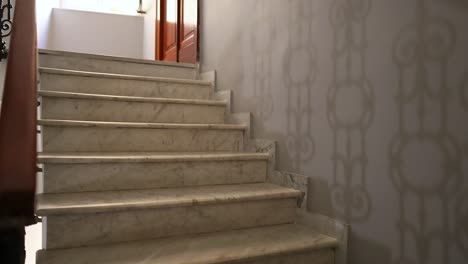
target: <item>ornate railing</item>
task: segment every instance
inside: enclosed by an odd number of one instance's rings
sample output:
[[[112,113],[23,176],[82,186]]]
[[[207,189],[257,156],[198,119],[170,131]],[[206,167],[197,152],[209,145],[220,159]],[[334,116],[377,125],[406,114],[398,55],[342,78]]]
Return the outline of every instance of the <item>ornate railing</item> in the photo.
[[[0,28],[1,32],[0,37],[0,61],[7,58],[8,54],[8,50],[7,45],[5,38],[11,35],[12,29],[12,19],[11,14],[13,7],[11,3],[11,0],[7,0],[4,4],[4,0],[0,0]]]
[[[11,36],[8,54],[7,69],[0,115],[0,224],[28,225],[34,223],[34,203],[36,183],[36,164],[37,94],[37,57],[35,0],[17,0],[15,6],[14,25],[2,23],[2,36],[5,28],[11,27]],[[4,18],[2,13],[2,19],[8,19],[8,16]],[[3,7],[1,11],[6,11]]]

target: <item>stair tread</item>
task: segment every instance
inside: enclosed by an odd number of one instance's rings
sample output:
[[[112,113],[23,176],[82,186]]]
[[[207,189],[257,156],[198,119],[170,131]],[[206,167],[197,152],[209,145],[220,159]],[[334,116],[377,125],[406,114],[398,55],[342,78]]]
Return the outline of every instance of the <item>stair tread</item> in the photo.
[[[208,81],[197,80],[183,79],[177,78],[157,77],[137,75],[118,74],[114,73],[93,72],[73,70],[54,68],[43,67],[39,67],[39,72],[43,73],[80,76],[89,77],[108,78],[119,79],[134,80],[147,81],[162,82],[182,84],[186,84],[201,85],[210,86],[213,84]]]
[[[120,191],[91,192],[79,193],[39,194],[37,198],[36,214],[43,216],[50,215],[75,214],[92,213],[142,209],[201,205],[217,203],[224,203],[276,199],[298,198],[302,196],[302,192],[289,188],[283,187],[268,183],[254,183],[255,184],[220,185],[193,187],[170,188]]]
[[[157,103],[180,104],[202,105],[211,106],[221,106],[225,107],[227,104],[227,102],[211,100],[187,99],[158,98],[152,97],[121,96],[117,95],[92,94],[84,93],[66,92],[54,91],[41,90],[38,95],[45,97],[53,97],[73,99],[86,99],[103,100],[114,101],[137,102],[148,102]]]
[[[38,119],[38,125],[45,126],[62,126],[85,127],[98,127],[121,128],[137,128],[160,129],[204,129],[227,130],[247,130],[247,125],[229,124],[190,124],[168,123],[152,123],[130,122],[116,122],[94,121],[63,120],[53,119]]]
[[[196,264],[235,263],[260,259],[264,257],[271,257],[315,250],[335,248],[338,243],[336,239],[318,233],[305,226],[298,224],[281,225],[231,231],[192,236],[169,238],[92,247],[79,248],[60,250],[40,250],[38,254],[40,264],[57,264],[61,263],[76,264],[106,263],[113,264],[135,263],[160,264]]]
[[[89,153],[83,152],[85,153],[38,153],[38,162],[43,163],[92,163],[137,162],[170,162],[175,161],[179,162],[192,161],[228,161],[251,160],[268,160],[270,156],[268,153],[256,153],[222,152],[209,152],[195,153],[181,152],[174,153],[152,152],[140,152],[104,153],[93,152]]]
[[[125,62],[130,63],[145,64],[156,65],[177,67],[184,68],[196,68],[196,64],[187,63],[173,62],[154,60],[150,60],[133,58],[116,56],[104,55],[99,54],[83,53],[66,51],[45,49],[39,49],[38,52],[41,55],[52,55],[70,57],[76,57],[90,59],[98,59],[103,60]]]

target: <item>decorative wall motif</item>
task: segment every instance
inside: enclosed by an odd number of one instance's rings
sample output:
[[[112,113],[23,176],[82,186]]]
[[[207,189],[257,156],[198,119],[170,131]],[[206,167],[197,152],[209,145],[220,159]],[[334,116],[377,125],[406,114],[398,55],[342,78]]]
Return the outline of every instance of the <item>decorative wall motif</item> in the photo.
[[[272,78],[271,74],[272,56],[271,52],[273,40],[275,33],[275,27],[271,22],[272,18],[271,9],[266,8],[267,3],[263,0],[255,1],[255,7],[256,13],[254,25],[257,29],[252,31],[252,42],[250,46],[255,57],[254,60],[254,69],[253,100],[255,103],[255,117],[263,121],[264,122],[270,119],[273,111],[273,98],[271,90],[272,86],[271,80]]]
[[[287,22],[289,31],[288,42],[288,48],[284,58],[284,79],[287,90],[287,132],[286,143],[289,156],[292,162],[292,169],[298,172],[302,172],[302,165],[306,163],[310,163],[314,154],[314,141],[312,135],[312,90],[317,72],[317,49],[314,45],[312,28],[314,23],[313,8],[314,1],[303,0],[301,1],[292,1],[289,3],[290,9]]]
[[[460,249],[463,253],[466,258],[468,258],[468,225],[465,223],[468,223],[468,189],[464,189],[466,190],[460,195],[455,209],[456,215],[455,217],[456,221],[456,225],[455,233],[457,236],[457,243]],[[460,97],[462,101],[462,104],[468,112],[468,73],[466,73],[463,78]],[[464,149],[465,163],[468,159],[468,142],[465,143]],[[468,179],[468,171],[466,167],[464,173],[463,179]]]
[[[394,44],[394,60],[399,72],[399,84],[396,99],[399,117],[398,132],[392,140],[390,148],[390,176],[399,195],[399,216],[397,227],[399,234],[399,249],[397,263],[429,264],[434,263],[453,263],[453,254],[454,241],[458,241],[461,248],[466,248],[468,238],[466,229],[467,213],[466,203],[457,202],[463,181],[462,168],[462,152],[459,143],[449,130],[449,104],[458,102],[450,93],[457,92],[447,84],[451,74],[448,69],[448,61],[455,47],[456,33],[454,27],[448,20],[429,13],[430,0],[416,0],[414,19],[400,31]],[[453,222],[465,220],[463,224]]]
[[[460,96],[462,103],[467,110],[468,110],[468,73],[466,73],[463,79],[461,87]]]
[[[333,65],[333,82],[328,90],[327,105],[327,115],[329,124],[333,132],[333,170],[332,199],[333,205],[341,218],[348,222],[364,221],[368,218],[371,208],[371,201],[366,187],[368,158],[366,136],[374,115],[374,88],[366,73],[367,67],[366,63],[367,57],[367,19],[371,9],[371,0],[335,0],[332,4],[330,12],[330,20],[334,37],[334,46],[332,55]]]

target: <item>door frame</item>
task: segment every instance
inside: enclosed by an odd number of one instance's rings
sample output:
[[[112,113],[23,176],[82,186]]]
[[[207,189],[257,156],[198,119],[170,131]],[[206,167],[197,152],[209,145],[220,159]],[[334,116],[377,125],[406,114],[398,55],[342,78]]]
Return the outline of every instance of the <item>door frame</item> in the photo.
[[[163,44],[165,40],[164,35],[164,29],[162,21],[166,21],[166,12],[167,0],[157,0],[156,7],[156,22],[155,43],[156,41],[155,50],[155,60],[162,61],[164,56],[163,51]],[[201,1],[197,0],[197,20],[196,53],[196,64],[200,62],[200,50],[201,52],[200,43],[200,25]],[[181,14],[180,10],[182,7],[181,0],[177,0],[178,11],[177,22],[177,34],[176,38],[177,46],[177,61],[179,60],[179,56],[178,52],[180,47],[179,38],[181,24],[179,22],[181,21],[180,14]]]

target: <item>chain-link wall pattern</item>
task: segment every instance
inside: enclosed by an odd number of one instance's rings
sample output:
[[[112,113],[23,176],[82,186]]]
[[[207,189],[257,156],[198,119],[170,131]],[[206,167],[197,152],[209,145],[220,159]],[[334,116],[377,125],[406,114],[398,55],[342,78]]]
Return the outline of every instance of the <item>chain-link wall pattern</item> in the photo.
[[[272,86],[271,81],[272,77],[271,73],[272,57],[271,51],[275,32],[276,25],[271,23],[272,18],[271,9],[266,8],[268,1],[264,0],[260,0],[254,2],[256,13],[255,19],[253,25],[256,29],[251,31],[252,35],[251,38],[252,42],[250,46],[255,57],[254,60],[254,69],[253,98],[252,98],[255,103],[255,117],[264,122],[269,120],[273,112],[273,105]]]
[[[284,79],[287,92],[287,107],[286,111],[287,117],[287,133],[286,144],[289,156],[292,162],[292,170],[302,172],[301,165],[311,161],[314,154],[314,143],[312,135],[312,92],[313,86],[317,73],[317,50],[313,43],[312,30],[314,18],[313,9],[313,1],[293,1],[289,4],[290,8],[287,22],[289,31],[287,51],[284,60]]]
[[[448,61],[455,47],[456,33],[452,24],[444,18],[431,14],[427,0],[416,0],[414,19],[400,31],[394,44],[394,61],[399,71],[398,90],[396,98],[399,119],[398,132],[392,141],[390,148],[390,175],[399,197],[399,217],[397,227],[399,235],[399,249],[397,263],[437,264],[444,263],[451,263],[453,245],[462,230],[455,230],[461,224],[456,222],[463,218],[463,204],[457,204],[462,179],[462,152],[459,143],[449,130],[448,121],[449,104],[458,102],[450,94],[456,92],[454,88],[449,86],[450,73],[448,69]],[[461,218],[457,217],[458,212],[462,214]]]
[[[328,91],[327,104],[327,112],[328,122],[333,132],[333,167],[332,200],[335,209],[342,219],[348,222],[364,221],[368,218],[371,208],[371,201],[366,187],[368,161],[366,136],[373,120],[375,99],[373,86],[366,73],[367,67],[367,21],[371,8],[371,0],[336,0],[331,4],[330,15],[330,20],[333,31],[334,43],[332,56],[333,64],[333,81]]]

